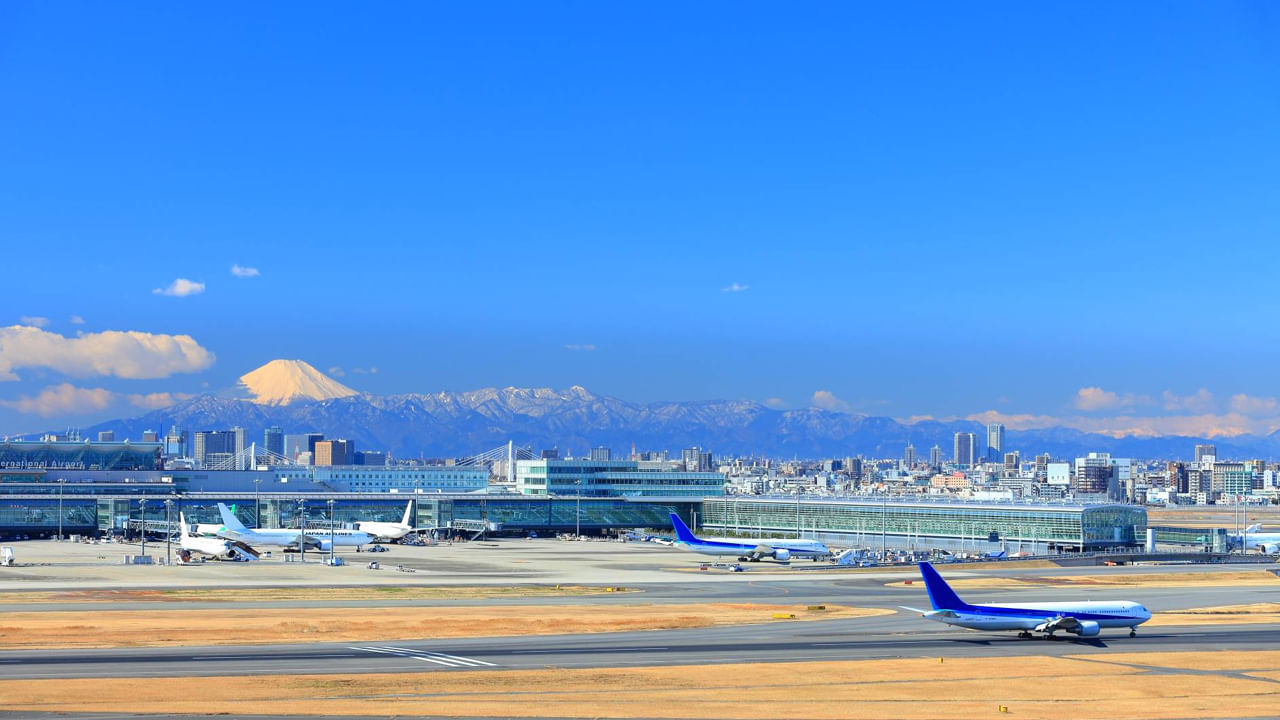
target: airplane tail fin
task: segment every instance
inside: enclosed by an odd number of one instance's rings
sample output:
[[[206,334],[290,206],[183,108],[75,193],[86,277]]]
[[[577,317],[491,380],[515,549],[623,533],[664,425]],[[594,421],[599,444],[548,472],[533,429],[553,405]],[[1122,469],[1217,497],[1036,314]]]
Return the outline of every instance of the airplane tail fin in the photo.
[[[244,532],[248,530],[238,519],[230,509],[224,503],[218,503],[219,512],[224,526],[229,530],[237,532]]]
[[[403,516],[401,525],[410,526],[410,520],[412,508],[413,501],[411,500],[406,504],[406,508]]]
[[[186,537],[189,535],[188,526],[186,522],[184,513],[181,511],[179,512],[180,524],[180,537]]]
[[[696,542],[697,538],[688,527],[680,518],[676,513],[670,513],[670,518],[678,540],[685,542]]]
[[[1244,533],[1259,533],[1262,528],[1262,524],[1253,524],[1244,529]]]
[[[934,610],[960,610],[966,608],[967,606],[934,568],[927,562],[920,562],[919,568]]]

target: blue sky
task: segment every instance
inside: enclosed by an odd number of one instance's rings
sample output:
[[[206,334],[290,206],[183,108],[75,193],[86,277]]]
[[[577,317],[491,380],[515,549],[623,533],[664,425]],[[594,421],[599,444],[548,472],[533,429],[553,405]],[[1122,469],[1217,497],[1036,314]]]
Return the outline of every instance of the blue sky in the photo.
[[[301,357],[358,389],[379,393],[579,384],[630,400],[748,398],[784,407],[826,406],[901,417],[1009,416],[1013,424],[1066,422],[1097,429],[1211,427],[1269,431],[1276,411],[1277,198],[1280,11],[1272,3],[993,3],[975,4],[577,3],[234,4],[222,6],[30,2],[0,6],[0,233],[9,267],[0,286],[0,325],[24,325],[59,338],[16,333],[0,349],[0,432],[22,432],[136,413],[172,394],[217,389],[273,357]],[[208,354],[152,373],[54,362],[25,345],[110,330],[189,336]],[[205,286],[183,297],[156,293],[181,277]],[[258,270],[255,277],[234,277],[233,264]]]

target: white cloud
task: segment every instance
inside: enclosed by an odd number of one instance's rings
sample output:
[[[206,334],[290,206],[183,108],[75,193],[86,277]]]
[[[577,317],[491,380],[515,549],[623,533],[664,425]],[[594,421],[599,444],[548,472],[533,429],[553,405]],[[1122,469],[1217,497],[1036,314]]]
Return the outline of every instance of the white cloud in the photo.
[[[35,414],[45,417],[56,415],[81,414],[104,410],[116,401],[115,393],[102,388],[80,388],[67,383],[47,387],[34,397],[22,396],[15,400],[0,401],[0,405],[15,409],[22,413]]]
[[[85,324],[84,318],[78,315],[71,315],[69,320],[71,324],[76,325],[81,325]]]
[[[157,392],[146,394],[131,394],[127,396],[128,402],[137,407],[147,409],[158,409],[172,406],[178,402],[192,397],[192,395],[184,393]]]
[[[352,373],[357,374],[374,374],[374,375],[378,374],[378,369],[375,365],[368,368],[369,369],[356,367],[357,368],[352,368]]]
[[[735,282],[730,285],[722,288],[722,292],[733,293],[743,292],[749,289],[748,285]]]
[[[1110,391],[1094,386],[1079,389],[1073,399],[1073,405],[1078,409],[1086,411],[1093,411],[1133,407],[1139,405],[1151,404],[1151,400],[1148,396],[1129,393],[1122,394]]]
[[[251,278],[260,276],[260,272],[257,268],[241,266],[237,264],[233,264],[230,271],[235,276],[241,278]]]
[[[787,404],[783,399],[775,397],[771,397],[764,400],[763,405],[772,409],[786,409]]]
[[[1207,389],[1201,388],[1191,395],[1181,396],[1166,390],[1162,392],[1162,406],[1169,411],[1184,411],[1194,413],[1207,413],[1212,411],[1214,404],[1214,397]]]
[[[156,288],[152,290],[153,294],[175,297],[184,297],[202,293],[205,289],[205,284],[183,278],[177,278],[168,286],[164,288]]]
[[[155,334],[136,331],[109,331],[82,334],[74,339],[26,325],[0,328],[0,381],[11,381],[19,379],[14,371],[24,368],[47,368],[73,377],[110,376],[132,379],[164,378],[177,373],[190,373],[206,369],[213,364],[215,356],[188,335]]]
[[[1272,397],[1251,396],[1241,393],[1232,396],[1231,401],[1232,410],[1243,415],[1252,416],[1268,414],[1275,415],[1280,406],[1276,398]]]
[[[566,344],[564,348],[571,351],[586,352],[596,351],[596,346],[593,344]]]
[[[337,366],[333,366],[328,369],[328,375],[335,377],[341,377],[345,376],[345,372],[341,367]]]
[[[964,419],[985,424],[996,422],[1001,423],[1014,430],[1055,427],[1063,424],[1063,419],[1045,415],[1003,413],[995,410],[989,410],[984,412],[968,415]]]
[[[851,405],[847,402],[839,398],[829,390],[816,390],[811,397],[811,405],[816,408],[832,411],[847,412],[851,409]]]
[[[20,318],[20,322],[24,325],[33,326],[39,328],[44,328],[50,323],[49,319],[45,317],[35,316],[24,316]]]

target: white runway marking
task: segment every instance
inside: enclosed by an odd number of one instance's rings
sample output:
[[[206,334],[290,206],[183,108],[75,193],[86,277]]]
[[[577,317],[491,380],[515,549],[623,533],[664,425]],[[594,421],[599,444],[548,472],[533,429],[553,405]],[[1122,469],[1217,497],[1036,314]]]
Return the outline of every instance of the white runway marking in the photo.
[[[417,650],[392,646],[349,646],[354,650],[405,657],[449,667],[498,667],[495,663],[469,658],[423,650]]]

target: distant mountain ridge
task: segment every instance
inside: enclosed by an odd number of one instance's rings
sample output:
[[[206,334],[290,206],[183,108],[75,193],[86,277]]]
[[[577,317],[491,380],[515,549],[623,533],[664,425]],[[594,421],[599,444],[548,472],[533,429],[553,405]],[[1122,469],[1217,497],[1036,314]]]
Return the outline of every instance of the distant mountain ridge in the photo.
[[[260,443],[265,427],[280,426],[286,433],[321,432],[327,437],[352,439],[358,450],[387,450],[397,457],[462,457],[511,441],[537,449],[554,447],[581,456],[591,447],[606,446],[621,454],[633,445],[640,450],[677,450],[695,445],[723,454],[810,458],[854,456],[901,457],[908,440],[915,445],[917,457],[924,460],[935,443],[949,460],[954,433],[969,430],[985,440],[985,425],[971,421],[901,423],[891,418],[816,409],[776,410],[748,400],[635,403],[593,393],[578,385],[564,390],[510,387],[424,394],[371,395],[345,387],[304,362],[276,360],[244,376],[234,391],[197,396],[141,416],[102,423],[84,430],[89,438],[101,430],[114,430],[117,437],[140,438],[143,430],[167,431],[173,424],[190,432],[242,426]],[[1188,458],[1196,443],[1213,442],[1223,457],[1270,459],[1280,455],[1280,435],[1206,439],[1189,437],[1117,438],[1065,428],[1006,432],[1007,449],[1021,451],[1025,460],[1042,451],[1058,457],[1076,457],[1095,450],[1135,458]]]

